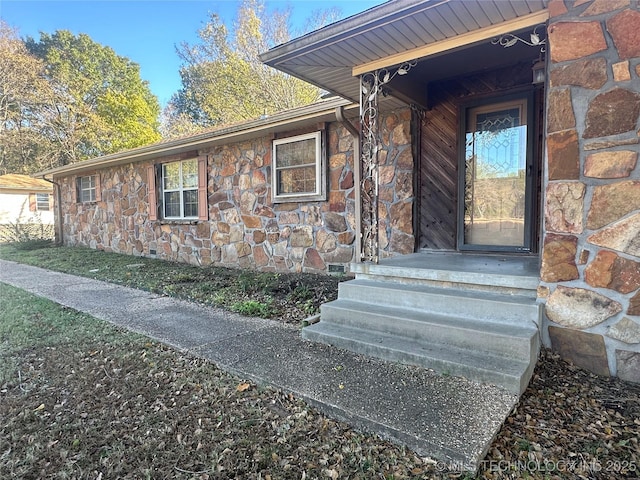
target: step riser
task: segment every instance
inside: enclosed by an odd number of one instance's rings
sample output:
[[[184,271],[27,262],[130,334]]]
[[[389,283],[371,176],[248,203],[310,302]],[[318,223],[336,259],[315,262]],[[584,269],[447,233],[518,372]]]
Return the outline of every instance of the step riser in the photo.
[[[408,277],[383,275],[376,275],[360,273],[355,273],[355,280],[361,279],[366,280],[383,281],[401,285],[422,285],[432,287],[461,289],[481,292],[494,293],[499,293],[509,295],[519,295],[535,297],[538,283],[537,279],[534,287],[532,282],[528,282],[532,285],[515,287],[511,286],[489,285],[473,283],[466,283],[437,279],[412,278]]]
[[[356,274],[356,278],[386,278],[391,281],[412,283],[419,282],[438,282],[462,284],[481,288],[486,287],[500,289],[504,288],[508,289],[513,288],[520,290],[535,291],[539,283],[539,279],[534,275],[509,275],[486,272],[476,272],[422,268],[412,268],[396,267],[384,265],[366,264],[352,264],[351,271]]]
[[[411,309],[431,313],[445,314],[465,318],[482,320],[500,323],[518,324],[523,325],[531,321],[538,323],[539,317],[539,306],[533,301],[527,304],[496,301],[489,299],[463,297],[450,295],[444,290],[438,293],[407,291],[403,291],[391,288],[375,287],[360,284],[356,282],[345,282],[339,285],[339,299],[352,300],[368,304]]]
[[[527,383],[523,376],[509,375],[495,371],[482,369],[475,366],[450,362],[445,360],[387,348],[382,345],[374,345],[357,341],[353,339],[330,336],[305,328],[302,332],[303,337],[309,340],[328,344],[362,354],[400,363],[418,366],[431,369],[437,372],[449,375],[464,377],[475,381],[494,384],[513,392],[522,393]]]
[[[450,345],[462,348],[475,350],[524,361],[531,361],[532,338],[512,337],[479,330],[472,330],[433,323],[429,323],[428,317],[423,321],[402,318],[400,311],[397,316],[391,317],[370,312],[340,308],[329,303],[321,307],[321,320],[336,324],[410,338],[416,340],[422,340]],[[533,338],[538,333],[532,333]]]

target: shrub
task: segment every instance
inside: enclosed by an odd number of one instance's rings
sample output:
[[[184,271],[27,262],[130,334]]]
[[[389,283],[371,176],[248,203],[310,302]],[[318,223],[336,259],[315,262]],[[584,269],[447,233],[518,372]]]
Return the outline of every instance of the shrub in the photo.
[[[11,243],[18,250],[28,251],[37,250],[50,247],[54,244],[52,242],[50,239],[38,238],[31,239],[26,239]]]
[[[231,305],[231,310],[237,313],[248,316],[254,316],[266,318],[270,317],[272,312],[272,307],[269,303],[265,303],[253,300],[247,300],[245,301],[237,302]]]
[[[23,205],[16,221],[4,224],[0,224],[0,242],[13,243],[30,243],[33,241],[38,241],[45,240],[49,242],[54,239],[54,225],[44,224],[38,212],[29,217],[26,221],[22,220],[24,211],[24,205]],[[30,248],[28,246],[25,250],[37,248],[39,247]]]

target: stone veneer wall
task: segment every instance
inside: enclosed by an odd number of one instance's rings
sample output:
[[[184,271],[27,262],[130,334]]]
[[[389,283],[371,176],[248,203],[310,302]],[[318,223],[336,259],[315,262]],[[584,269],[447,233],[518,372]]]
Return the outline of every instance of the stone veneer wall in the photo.
[[[198,152],[208,155],[208,183],[209,221],[171,222],[148,220],[148,194],[146,172],[150,163],[137,163],[100,170],[101,196],[99,203],[73,203],[74,176],[63,179],[64,243],[134,255],[148,255],[155,251],[158,258],[200,265],[211,264],[268,271],[327,272],[329,264],[348,265],[355,257],[355,220],[353,140],[348,131],[337,123],[330,123],[327,132],[328,193],[326,202],[286,203],[272,204],[271,199],[271,141],[268,137],[222,146]],[[380,244],[385,256],[413,251],[412,209],[413,201],[413,161],[410,142],[410,111],[406,109],[384,115],[382,122],[384,142],[381,158]]]
[[[549,5],[550,16],[549,33],[550,50],[547,119],[547,176],[545,200],[545,228],[539,296],[546,302],[545,310],[548,328],[546,340],[565,357],[597,373],[640,382],[640,170],[638,166],[640,102],[640,12],[637,0],[552,0]]]
[[[414,191],[414,164],[411,143],[411,112],[408,108],[382,117],[381,124],[382,147],[379,157],[379,239],[380,254],[382,258],[398,254],[409,254],[415,251],[414,221],[413,217]]]

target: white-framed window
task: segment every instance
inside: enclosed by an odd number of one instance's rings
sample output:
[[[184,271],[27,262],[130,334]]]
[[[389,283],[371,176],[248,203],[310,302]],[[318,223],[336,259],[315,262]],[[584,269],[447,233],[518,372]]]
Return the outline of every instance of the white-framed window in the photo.
[[[39,211],[49,211],[50,209],[50,195],[46,193],[37,193],[35,194],[36,206],[36,210]]]
[[[303,200],[326,200],[325,185],[323,143],[323,136],[321,131],[275,140],[273,140],[273,173],[272,178],[273,202],[283,202]]]
[[[198,159],[192,159],[162,164],[161,180],[162,192],[163,217],[166,219],[198,219]]]
[[[96,179],[95,175],[91,175],[87,176],[82,176],[77,178],[77,196],[78,202],[84,203],[85,202],[95,202],[97,197],[96,196]]]

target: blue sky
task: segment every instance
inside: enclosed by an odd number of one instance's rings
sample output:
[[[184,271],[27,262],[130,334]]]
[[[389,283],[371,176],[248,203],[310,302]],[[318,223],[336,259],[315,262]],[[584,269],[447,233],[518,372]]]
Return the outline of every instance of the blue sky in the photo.
[[[182,42],[195,43],[197,39],[197,30],[207,21],[209,11],[218,13],[229,26],[235,18],[239,2],[232,0],[81,0],[0,0],[0,17],[10,25],[17,28],[21,37],[29,36],[39,39],[39,32],[52,33],[57,30],[68,30],[75,34],[85,33],[98,43],[109,46],[119,55],[130,59],[140,65],[142,79],[149,81],[151,89],[163,106],[180,86],[179,68],[180,62],[174,47]],[[342,10],[342,16],[347,17],[384,2],[384,0],[276,0],[266,0],[267,9],[281,9],[291,6],[293,25],[301,28],[311,11],[337,6]]]

